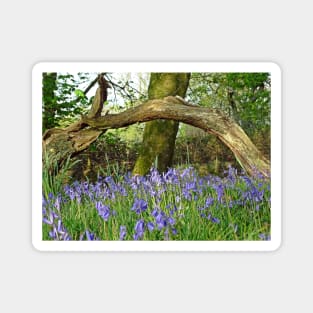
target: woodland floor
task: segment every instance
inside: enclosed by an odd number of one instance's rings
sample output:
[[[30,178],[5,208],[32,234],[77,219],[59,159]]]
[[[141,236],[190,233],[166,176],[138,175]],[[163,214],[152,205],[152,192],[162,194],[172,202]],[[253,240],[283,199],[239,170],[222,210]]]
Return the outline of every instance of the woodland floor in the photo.
[[[78,180],[87,179],[92,181],[97,179],[98,174],[104,176],[115,172],[124,173],[132,170],[137,157],[140,146],[139,142],[126,143],[117,137],[109,140],[104,137],[88,149],[74,158],[81,161],[74,166],[71,173],[72,180]],[[176,141],[173,164],[173,167],[188,166],[192,165],[201,175],[205,175],[209,173],[221,176],[228,167],[230,165],[235,168],[239,169],[239,166],[230,150],[221,143],[215,137],[208,135],[195,137],[178,137]],[[252,139],[259,150],[270,160],[270,139],[259,135]]]

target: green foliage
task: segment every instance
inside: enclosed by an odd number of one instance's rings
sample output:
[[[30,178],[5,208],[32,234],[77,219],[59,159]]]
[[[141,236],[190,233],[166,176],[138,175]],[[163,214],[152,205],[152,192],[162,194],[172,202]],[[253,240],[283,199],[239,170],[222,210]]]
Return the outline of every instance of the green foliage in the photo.
[[[269,73],[193,73],[190,82],[190,88],[188,94],[190,100],[203,106],[220,109],[233,118],[245,131],[249,136],[253,136],[256,132],[266,132],[270,127],[270,109],[271,89]]]
[[[48,197],[49,193],[57,195],[58,193],[62,191],[62,187],[69,179],[69,172],[73,166],[79,162],[79,160],[73,161],[70,158],[66,159],[64,163],[60,166],[57,162],[52,154],[46,152],[43,157],[42,181],[43,188],[43,192],[44,196]]]
[[[46,130],[54,127],[65,126],[74,121],[77,116],[84,113],[91,102],[80,87],[82,86],[90,81],[90,76],[94,73],[78,73],[74,75],[67,73],[43,73],[43,132]]]

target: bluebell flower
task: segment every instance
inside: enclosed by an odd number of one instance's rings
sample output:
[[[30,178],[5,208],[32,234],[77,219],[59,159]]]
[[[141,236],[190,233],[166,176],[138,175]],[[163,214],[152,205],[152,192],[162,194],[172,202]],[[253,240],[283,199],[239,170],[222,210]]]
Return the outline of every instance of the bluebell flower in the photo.
[[[53,224],[52,226],[52,230],[49,233],[50,238],[54,239],[55,240],[71,240],[71,238],[67,231],[64,227],[61,220],[59,220],[55,223],[58,225]]]
[[[135,232],[133,236],[134,240],[138,240],[142,238],[144,234],[144,225],[145,227],[144,221],[145,220],[141,219],[137,221],[135,227]]]
[[[159,230],[167,226],[167,219],[165,213],[161,211],[161,213],[160,211],[156,217],[156,223],[158,227]]]
[[[168,220],[167,220],[170,225],[174,225],[175,223],[175,219],[173,217],[169,217]]]
[[[165,179],[166,183],[171,184],[179,184],[179,180],[178,175],[176,170],[172,168],[170,168],[164,175],[164,181]]]
[[[99,211],[99,215],[105,220],[103,221],[108,221],[110,215],[110,211],[108,207],[106,206],[105,205],[101,211]]]
[[[44,217],[43,219],[43,223],[50,225],[54,224],[53,223],[53,219],[52,221]]]
[[[47,202],[45,197],[44,196],[43,194],[42,196],[42,206],[43,208],[47,206],[48,204],[48,202]]]
[[[96,202],[96,208],[98,212],[98,213],[106,222],[109,218],[110,214],[110,208],[107,206],[102,204],[102,202]]]
[[[68,192],[68,196],[71,198],[69,199],[73,201],[75,198],[75,193],[73,189],[71,187]]]
[[[227,177],[229,181],[233,184],[235,183],[237,175],[237,170],[234,168],[230,166],[228,168],[227,175],[228,173]]]
[[[58,233],[63,234],[64,232],[64,230],[61,220],[58,220],[57,227],[57,229]]]
[[[242,178],[245,182],[248,187],[250,187],[252,184],[252,182],[250,178],[246,176],[242,176]]]
[[[88,191],[89,189],[89,182],[85,181],[81,183],[83,184],[82,185],[83,191],[84,193]]]
[[[95,238],[94,234],[90,233],[87,229],[86,231],[86,236],[88,241],[90,241],[94,240],[94,236]]]
[[[158,213],[158,208],[154,208],[154,209],[151,213],[152,216],[157,217]]]
[[[67,184],[63,187],[63,189],[66,195],[67,194],[68,194],[70,189],[72,188]]]
[[[207,208],[211,206],[214,202],[214,199],[212,197],[208,197],[206,200],[205,204],[205,208]]]
[[[178,233],[176,228],[172,228],[172,233],[173,235],[177,235],[177,233]]]
[[[110,176],[106,176],[108,177],[105,177],[104,181],[108,184],[113,184],[114,182],[113,178]]]
[[[58,215],[54,212],[50,210],[48,211],[45,210],[45,214],[43,216],[43,221],[45,224],[52,225],[54,224],[54,220],[57,219],[58,219]]]
[[[137,190],[140,185],[141,185],[145,178],[143,176],[137,175],[133,175],[135,176],[132,176],[130,185],[133,190]]]
[[[92,200],[96,198],[98,198],[102,196],[104,198],[108,197],[109,193],[109,190],[105,184],[105,183],[100,182],[96,182],[93,186],[93,184],[90,184],[90,187],[88,193],[90,199]]]
[[[133,239],[136,240],[140,240],[142,238],[142,234],[138,233],[134,233],[133,235]]]
[[[262,240],[268,241],[271,240],[271,236],[269,235],[267,235],[263,233],[261,233],[260,235],[259,233],[259,238]]]
[[[218,218],[214,217],[212,217],[211,220],[213,223],[219,224],[220,222],[220,220]]]
[[[59,236],[59,240],[69,240],[71,239],[61,220],[58,220],[57,229],[58,234]]]
[[[50,238],[55,239],[57,239],[57,233],[55,228],[53,228],[53,230],[49,232],[49,234]]]
[[[152,168],[150,170],[150,179],[151,183],[156,185],[158,186],[162,185],[163,181],[162,182],[162,178],[161,176],[157,170],[158,169]]]
[[[214,187],[217,193],[218,202],[222,202],[222,198],[224,194],[224,186],[221,184],[218,185]]]
[[[148,229],[151,233],[153,231],[155,227],[154,224],[155,223],[149,222],[148,221],[147,226]]]
[[[176,207],[175,203],[172,210],[170,210],[170,215],[173,216],[175,212],[179,211],[178,210],[177,205]]]
[[[91,241],[98,240],[95,235],[95,234],[91,232],[88,230],[86,230],[85,233],[84,233],[80,236],[80,240],[81,242],[84,238],[84,236],[86,236],[86,240],[89,241]]]
[[[183,188],[182,193],[185,199],[190,201],[192,198],[192,196],[189,190],[188,189],[184,189]]]
[[[123,186],[119,185],[119,193],[123,196],[127,196],[128,194],[126,190]]]
[[[175,212],[174,210],[170,210],[170,212],[169,212],[171,216],[173,216]]]
[[[142,199],[138,199],[136,198],[132,207],[131,210],[137,212],[135,213],[139,215],[142,212],[146,210],[147,210],[147,205],[146,201]]]
[[[192,182],[186,182],[185,188],[188,190],[193,191],[197,191],[197,186],[195,181],[190,181]]]
[[[126,230],[126,226],[120,226],[120,234],[119,239],[121,240],[125,240],[127,232]]]
[[[184,169],[180,176],[182,177],[180,178],[190,177],[194,176],[193,168],[191,167]]]
[[[71,241],[72,240],[71,236],[67,233],[63,236],[63,240],[66,241]]]
[[[137,221],[135,227],[135,231],[138,233],[143,233],[144,231],[144,221],[145,220],[141,219]]]

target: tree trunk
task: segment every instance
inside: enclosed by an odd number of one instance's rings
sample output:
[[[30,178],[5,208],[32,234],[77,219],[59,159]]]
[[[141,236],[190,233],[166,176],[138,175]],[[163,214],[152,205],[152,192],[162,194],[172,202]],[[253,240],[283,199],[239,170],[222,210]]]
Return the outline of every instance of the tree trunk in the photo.
[[[52,128],[56,126],[55,119],[55,96],[54,92],[56,91],[57,87],[56,83],[57,77],[57,73],[53,72],[49,72],[51,73],[43,73],[43,77],[42,81],[43,85],[42,91],[43,93],[42,97],[43,101],[43,109],[44,107],[43,116],[43,131]]]
[[[146,174],[153,165],[158,168],[159,171],[164,172],[172,163],[176,137],[179,125],[179,122],[171,120],[156,120],[151,122],[146,123],[143,136],[143,140],[139,156],[134,166],[133,173],[142,175]],[[188,73],[151,73],[150,81],[148,91],[149,100],[156,99],[161,99],[167,96],[177,96],[185,97],[186,91],[188,87],[190,76]]]

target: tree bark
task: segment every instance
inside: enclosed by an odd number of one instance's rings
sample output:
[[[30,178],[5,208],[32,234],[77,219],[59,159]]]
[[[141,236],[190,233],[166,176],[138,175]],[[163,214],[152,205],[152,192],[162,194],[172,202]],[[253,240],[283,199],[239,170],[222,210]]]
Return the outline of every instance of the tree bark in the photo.
[[[155,120],[146,123],[143,136],[143,140],[139,155],[136,161],[133,171],[134,174],[145,175],[149,170],[153,164],[160,172],[163,172],[172,165],[176,137],[179,125],[179,122],[172,120]],[[186,92],[189,82],[190,74],[186,73],[151,73],[150,81],[148,91],[148,96],[150,100],[155,99],[161,99],[167,96],[177,96],[185,97]]]
[[[42,92],[43,92],[42,96],[44,108],[43,117],[43,132],[44,130],[52,128],[56,126],[55,119],[55,94],[54,94],[57,88],[56,82],[57,80],[57,73],[55,72],[51,72],[49,73],[43,73],[43,79],[42,81],[43,85]]]
[[[242,129],[235,121],[228,117],[220,110],[201,107],[188,103],[179,97],[168,96],[162,99],[149,100],[142,104],[118,114],[108,114],[103,116],[92,118],[85,116],[80,120],[66,129],[54,131],[47,138],[43,137],[43,144],[47,149],[55,147],[57,149],[64,145],[65,149],[59,149],[59,154],[58,158],[62,157],[62,150],[68,156],[76,154],[88,147],[97,137],[108,129],[125,127],[135,123],[145,122],[160,119],[172,120],[181,122],[195,126],[219,138],[234,154],[238,162],[246,171],[250,175],[254,175],[257,171],[266,177],[270,177],[270,161],[265,158],[252,142]]]

